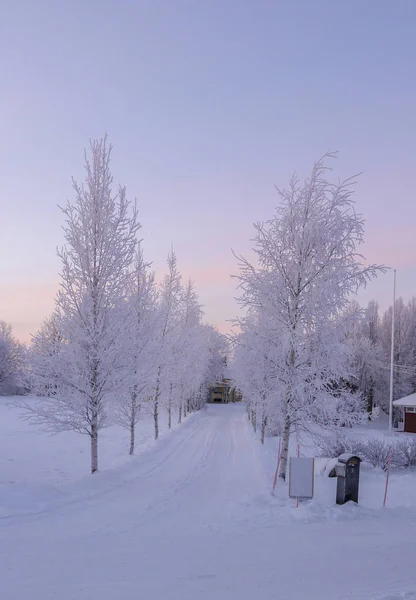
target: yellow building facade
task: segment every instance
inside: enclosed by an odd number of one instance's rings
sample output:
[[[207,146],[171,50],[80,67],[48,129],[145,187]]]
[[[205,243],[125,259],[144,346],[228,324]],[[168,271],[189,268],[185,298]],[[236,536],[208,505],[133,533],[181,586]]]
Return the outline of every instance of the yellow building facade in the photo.
[[[217,382],[215,386],[211,387],[208,402],[211,403],[225,403],[236,402],[241,401],[241,396],[237,390],[230,384],[229,380],[224,380],[220,382]]]

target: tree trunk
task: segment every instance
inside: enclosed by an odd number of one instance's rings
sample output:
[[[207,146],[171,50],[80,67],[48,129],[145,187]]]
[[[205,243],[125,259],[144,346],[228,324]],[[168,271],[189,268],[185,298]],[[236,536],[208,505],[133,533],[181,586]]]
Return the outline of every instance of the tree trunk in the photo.
[[[97,419],[96,417],[92,419],[91,424],[91,473],[94,474],[98,469],[98,430]]]
[[[287,390],[284,424],[282,439],[281,457],[279,477],[285,482],[286,478],[289,445],[291,422],[290,408],[291,410],[291,389],[290,386]],[[290,353],[289,358],[292,374],[291,382],[293,380],[293,374],[295,366],[295,352],[292,346]]]
[[[135,432],[136,410],[136,401],[137,395],[135,389],[132,393],[131,400],[130,426],[130,445],[129,454],[132,455],[134,454],[135,440]]]
[[[182,420],[182,404],[180,404],[179,408],[178,423],[181,424]]]
[[[261,443],[264,444],[265,434],[267,423],[267,418],[266,414],[263,414],[261,428]]]
[[[168,428],[171,429],[172,423],[172,384],[170,384],[169,398],[168,405]]]
[[[90,373],[91,377],[91,396],[88,403],[87,410],[91,415],[90,423],[91,431],[90,435],[91,437],[91,474],[94,474],[98,469],[98,424],[100,401],[99,395],[97,391],[98,371],[98,360],[93,360]]]
[[[134,454],[135,440],[135,425],[133,420],[131,420],[130,427],[130,445],[129,454],[132,455]]]
[[[284,427],[282,439],[281,460],[280,464],[279,477],[285,481],[286,479],[287,464],[288,458],[289,441],[290,435],[290,416],[287,412],[284,423]]]
[[[153,414],[154,422],[154,439],[157,440],[159,436],[159,425],[158,418],[159,414],[158,412],[160,392],[160,383],[161,367],[159,367],[156,385],[154,400]]]
[[[186,401],[183,405],[183,417],[186,418],[187,414],[187,410]]]
[[[158,409],[158,400],[155,396],[153,412],[154,424],[154,436],[155,440],[157,440],[159,436]]]
[[[370,384],[367,396],[367,411],[369,414],[368,418],[371,420],[372,410],[373,412],[374,394],[374,381],[372,375],[370,379]]]
[[[255,434],[257,431],[257,426],[256,411],[252,410],[252,423]]]

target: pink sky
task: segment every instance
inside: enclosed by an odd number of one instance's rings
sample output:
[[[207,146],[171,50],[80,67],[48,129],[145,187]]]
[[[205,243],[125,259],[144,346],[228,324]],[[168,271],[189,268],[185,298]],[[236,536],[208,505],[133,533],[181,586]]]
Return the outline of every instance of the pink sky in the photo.
[[[380,0],[372,5],[361,1],[333,2],[322,0],[291,2],[242,2],[238,0],[122,2],[114,0],[82,2],[38,2],[25,0],[9,2],[1,25],[0,50],[2,89],[0,96],[1,231],[0,236],[0,318],[13,324],[16,336],[26,341],[52,309],[60,267],[55,248],[62,244],[62,216],[56,206],[72,197],[71,176],[82,180],[83,150],[90,137],[101,137],[106,130],[114,147],[112,167],[116,183],[125,184],[130,198],[137,197],[146,257],[161,276],[172,241],[184,276],[194,279],[208,321],[225,330],[238,309],[234,301],[235,283],[228,276],[237,270],[231,249],[249,257],[253,221],[270,219],[278,200],[274,186],[285,187],[295,169],[302,177],[308,174],[314,160],[331,148],[341,152],[332,166],[341,179],[362,171],[357,188],[357,210],[367,219],[365,254],[370,261],[398,267],[397,292],[407,300],[416,290],[416,254],[413,231],[416,218],[414,175],[416,160],[416,79],[413,75],[416,52],[416,2]],[[391,274],[384,275],[359,296],[363,303],[374,297],[386,308],[391,298]]]
[[[182,271],[184,280],[191,278],[195,283],[201,302],[204,306],[205,320],[216,325],[221,332],[230,332],[231,325],[230,321],[238,315],[239,309],[234,299],[236,292],[236,281],[229,275],[238,273],[236,261],[230,252],[228,259],[217,265],[211,264],[200,266],[188,262],[183,265]],[[36,331],[43,319],[47,317],[53,309],[55,296],[59,282],[57,276],[55,281],[23,284],[9,284],[3,286],[0,301],[0,313],[3,319],[12,324],[15,335],[22,341],[29,342],[31,335]],[[413,280],[416,274],[416,247],[413,228],[408,226],[393,228],[370,228],[365,249],[367,261],[396,266],[397,270],[397,292],[407,300],[415,291]],[[382,311],[391,303],[391,273],[383,274],[365,290],[360,293],[359,300],[364,304],[373,298],[379,300]],[[163,271],[158,272],[158,281],[163,277]]]

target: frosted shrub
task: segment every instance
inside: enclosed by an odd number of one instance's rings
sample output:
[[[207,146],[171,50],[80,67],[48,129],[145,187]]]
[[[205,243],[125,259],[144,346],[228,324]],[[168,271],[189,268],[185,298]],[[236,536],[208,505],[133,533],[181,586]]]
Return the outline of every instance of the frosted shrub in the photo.
[[[328,458],[336,458],[344,453],[350,453],[355,454],[360,457],[363,461],[370,463],[373,467],[378,467],[384,470],[387,469],[389,457],[391,451],[391,466],[394,468],[403,468],[416,467],[416,439],[405,438],[393,441],[376,438],[370,438],[362,442],[357,441],[351,436],[347,434],[333,433],[331,434],[314,436],[314,442],[320,451],[318,456]]]
[[[390,452],[392,457],[391,464],[392,467],[399,467],[403,466],[403,456],[398,444],[393,442],[389,442],[378,438],[371,438],[362,443],[359,448],[360,456],[363,460],[370,463],[375,467],[379,467],[385,470],[387,469]]]
[[[344,433],[333,434],[323,435],[318,435],[314,436],[315,443],[320,451],[319,456],[327,458],[335,458],[344,453],[351,452],[349,453],[355,452],[355,446],[353,438]]]
[[[409,467],[416,467],[416,439],[405,438],[397,441],[395,445],[397,454],[400,462],[400,466],[408,468]]]

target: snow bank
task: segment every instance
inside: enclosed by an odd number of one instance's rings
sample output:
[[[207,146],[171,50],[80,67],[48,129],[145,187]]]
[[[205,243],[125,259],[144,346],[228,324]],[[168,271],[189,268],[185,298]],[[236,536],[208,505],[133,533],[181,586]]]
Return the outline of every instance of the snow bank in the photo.
[[[349,503],[341,507],[335,504],[337,479],[327,476],[337,460],[321,458],[315,458],[315,486],[314,499],[300,503],[300,507],[296,510],[296,501],[288,498],[288,485],[278,479],[274,500],[271,493],[278,452],[278,437],[266,437],[264,446],[260,444],[249,423],[247,421],[251,439],[257,446],[259,455],[268,477],[271,501],[279,506],[279,519],[302,520],[310,522],[382,518],[386,510],[403,510],[403,514],[407,514],[405,509],[411,512],[416,510],[416,469],[391,469],[387,501],[387,506],[383,509],[386,474],[380,469],[375,469],[364,462],[361,466],[359,497],[359,506]],[[298,442],[300,443],[300,456],[316,456],[317,450],[310,436],[304,435],[300,438],[291,437],[289,451],[289,456],[296,456]],[[365,426],[361,426],[351,431],[351,435],[356,435],[365,440],[367,430],[369,437],[379,436],[384,439],[384,429],[380,429],[379,421]]]

